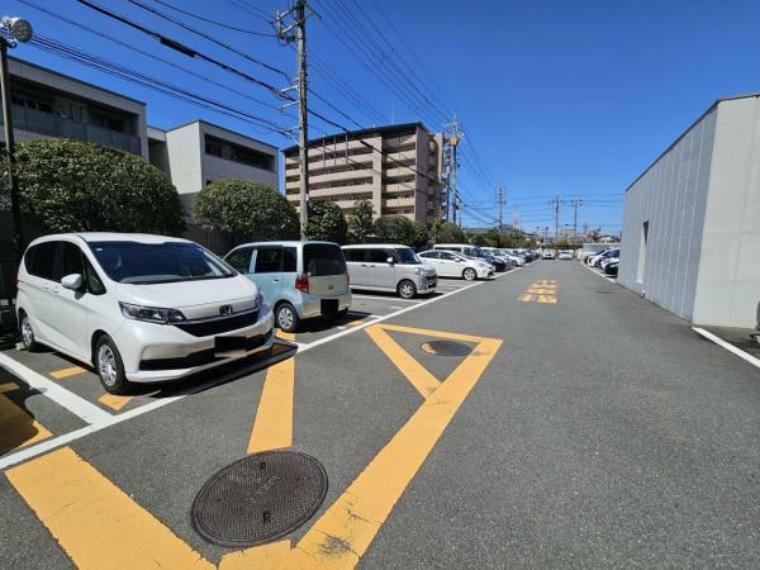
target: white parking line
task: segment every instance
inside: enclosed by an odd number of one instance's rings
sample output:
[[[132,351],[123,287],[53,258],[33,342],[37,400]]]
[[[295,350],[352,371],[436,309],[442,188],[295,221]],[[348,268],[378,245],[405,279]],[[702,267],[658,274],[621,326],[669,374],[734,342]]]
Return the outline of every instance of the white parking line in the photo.
[[[389,296],[377,296],[362,294],[352,294],[352,298],[360,299],[375,300],[387,301],[391,302],[414,303],[418,303],[421,302],[416,300],[410,299],[403,299],[395,297]]]
[[[760,369],[760,359],[757,358],[726,341],[714,334],[706,330],[699,327],[690,327],[697,333],[718,345],[754,366]]]
[[[117,415],[111,415],[83,399],[42,377],[44,381],[52,384],[66,394],[61,394],[56,390],[47,391],[46,395],[58,403],[57,397],[52,397],[51,393],[66,398],[71,397],[83,401],[105,417],[83,428],[45,440],[37,444],[0,458],[0,470],[4,469],[101,430],[137,417],[182,399],[188,396],[241,376],[241,370],[236,370],[196,387],[189,393],[160,399]],[[370,319],[356,326],[306,344],[294,343],[297,349],[296,355],[355,333],[370,326],[442,300],[469,289],[483,285],[485,281],[479,281],[439,296],[430,298],[389,314]],[[6,354],[0,352],[0,363],[8,362],[23,368],[33,375],[42,376],[17,362]],[[256,371],[263,370],[271,360],[267,359],[256,364]],[[271,359],[272,362],[280,360],[286,356],[280,355]],[[17,374],[23,380],[27,379],[26,372]],[[517,269],[506,274],[514,274]]]
[[[617,280],[613,278],[608,277],[602,273],[589,266],[583,262],[580,262],[582,266],[594,274],[612,283],[617,284]]]
[[[24,381],[31,388],[39,391],[75,415],[88,424],[97,424],[109,420],[112,415],[74,393],[64,388],[59,384],[50,380],[32,369],[10,357],[4,353],[0,353],[0,365]]]

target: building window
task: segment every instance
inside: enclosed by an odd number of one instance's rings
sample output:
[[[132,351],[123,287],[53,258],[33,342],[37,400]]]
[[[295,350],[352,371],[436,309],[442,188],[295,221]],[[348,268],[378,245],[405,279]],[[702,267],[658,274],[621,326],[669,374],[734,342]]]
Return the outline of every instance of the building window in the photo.
[[[204,140],[206,154],[265,170],[274,171],[274,157],[266,153],[214,137],[210,135],[205,135]]]

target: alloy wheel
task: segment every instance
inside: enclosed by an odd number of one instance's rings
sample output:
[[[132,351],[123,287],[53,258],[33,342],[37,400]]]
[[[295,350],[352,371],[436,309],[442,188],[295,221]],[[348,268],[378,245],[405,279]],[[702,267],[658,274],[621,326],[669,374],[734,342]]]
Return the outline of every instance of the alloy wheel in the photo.
[[[98,367],[99,373],[104,383],[109,386],[114,386],[116,383],[118,374],[117,370],[116,358],[112,349],[106,343],[100,346],[98,353]]]

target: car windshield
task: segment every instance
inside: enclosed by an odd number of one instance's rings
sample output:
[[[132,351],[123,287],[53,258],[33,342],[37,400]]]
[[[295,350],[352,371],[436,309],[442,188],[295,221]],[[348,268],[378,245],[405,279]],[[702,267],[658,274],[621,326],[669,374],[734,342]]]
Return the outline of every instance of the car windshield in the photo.
[[[117,282],[128,284],[150,284],[224,278],[235,276],[235,272],[219,259],[196,244],[183,242],[147,243],[124,241],[101,241],[89,243],[90,247],[102,268],[111,279]]]
[[[396,259],[397,263],[408,264],[421,264],[421,260],[417,256],[413,250],[409,248],[396,248],[392,250]]]

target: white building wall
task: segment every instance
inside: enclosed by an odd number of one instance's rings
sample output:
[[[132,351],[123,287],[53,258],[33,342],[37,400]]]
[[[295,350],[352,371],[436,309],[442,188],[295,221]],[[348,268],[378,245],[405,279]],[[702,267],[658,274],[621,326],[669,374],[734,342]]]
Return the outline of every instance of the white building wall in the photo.
[[[172,183],[176,188],[183,206],[186,217],[190,220],[192,212],[192,202],[195,195],[200,191],[203,186],[201,159],[202,148],[199,123],[195,122],[166,132],[167,151]]]
[[[723,101],[718,104],[717,118],[710,184],[705,217],[698,285],[693,319],[695,323],[720,326],[755,327],[757,306],[760,301],[760,99],[756,96]]]
[[[712,109],[694,125],[627,190],[625,201],[619,282],[685,319],[692,320],[699,269],[703,228],[710,176],[710,167],[715,129],[716,112]],[[647,220],[649,226],[645,257],[641,247],[642,226]],[[641,280],[639,263],[644,255]]]

